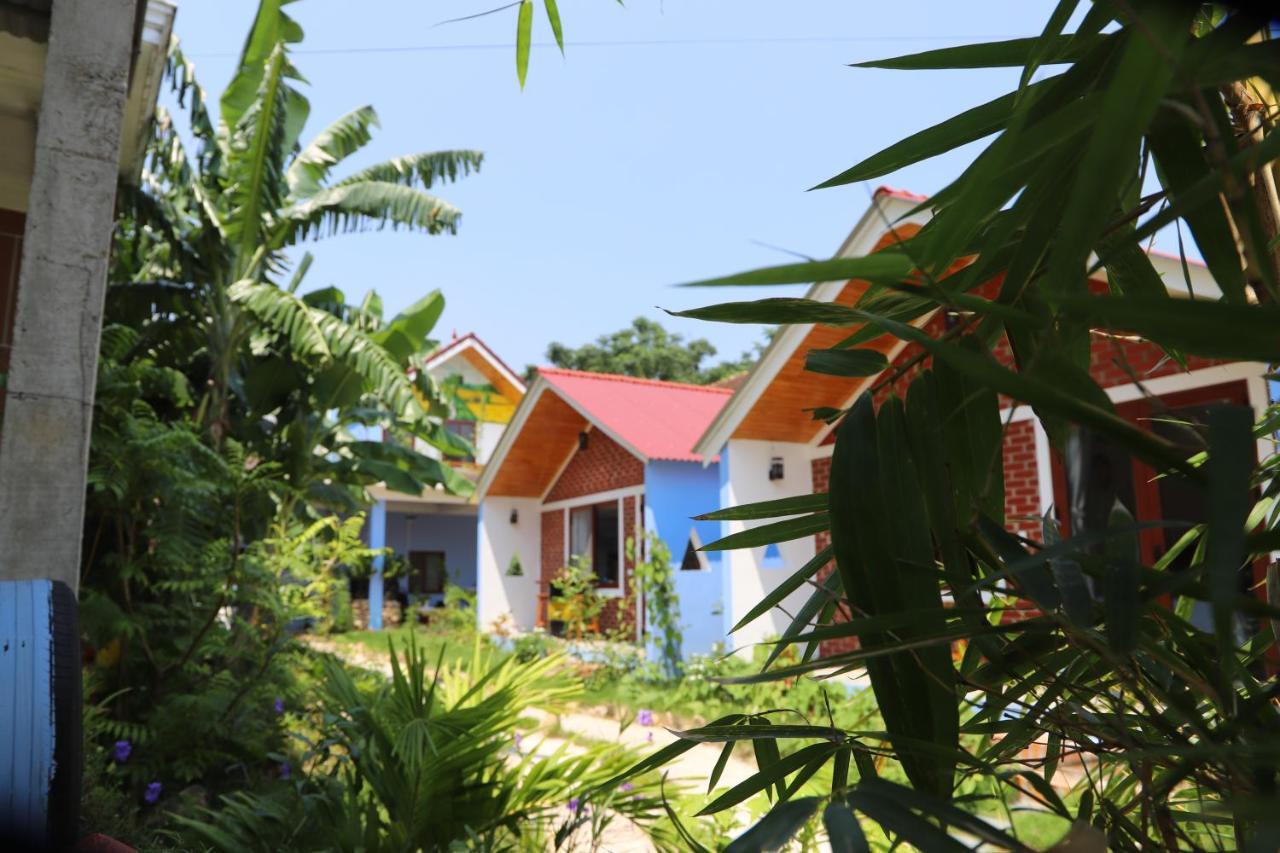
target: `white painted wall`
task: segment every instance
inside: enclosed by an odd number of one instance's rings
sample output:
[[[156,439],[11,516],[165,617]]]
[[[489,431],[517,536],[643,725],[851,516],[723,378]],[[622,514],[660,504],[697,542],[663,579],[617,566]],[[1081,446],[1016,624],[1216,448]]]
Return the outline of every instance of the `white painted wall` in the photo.
[[[484,465],[488,463],[501,438],[507,427],[507,424],[484,422],[477,423],[475,444],[477,455],[476,460],[478,464]]]
[[[514,627],[523,631],[531,630],[535,626],[540,565],[541,516],[538,498],[487,497],[481,504],[478,526],[477,609],[478,628],[486,632],[502,614],[510,614]],[[518,555],[524,575],[516,577],[507,576],[507,571],[513,555]],[[518,514],[518,522],[512,525],[510,518],[513,508]]]
[[[720,458],[728,461],[728,479],[722,484],[721,507],[727,507],[812,493],[811,449],[808,445],[749,440],[731,440]],[[731,627],[768,593],[815,555],[814,540],[812,536],[778,544],[784,564],[781,568],[763,568],[764,547],[726,552],[728,617],[726,627]],[[791,618],[776,608],[731,636],[732,645],[739,648],[782,634]],[[783,601],[782,608],[793,615],[812,592],[803,586]],[[735,521],[722,523],[722,534],[726,535],[779,519],[764,521]],[[784,479],[773,481],[767,478],[772,457],[782,457],[785,474]]]

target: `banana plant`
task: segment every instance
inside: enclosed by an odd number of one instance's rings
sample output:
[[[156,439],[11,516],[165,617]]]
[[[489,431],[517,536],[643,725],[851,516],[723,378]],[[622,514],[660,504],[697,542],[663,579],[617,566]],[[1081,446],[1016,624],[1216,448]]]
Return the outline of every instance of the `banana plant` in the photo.
[[[241,54],[237,72],[219,99],[216,120],[189,61],[174,42],[166,73],[189,120],[190,151],[170,112],[159,108],[141,185],[125,191],[126,211],[119,224],[108,310],[114,319],[145,330],[147,344],[162,362],[186,372],[200,391],[198,416],[217,446],[243,421],[249,386],[268,384],[261,362],[278,355],[308,368],[290,377],[278,372],[269,381],[320,381],[321,394],[370,396],[398,423],[445,450],[457,446],[438,425],[445,407],[429,377],[409,370],[444,302],[436,293],[384,324],[374,296],[356,308],[334,299],[332,289],[297,295],[311,257],[296,258],[290,250],[302,243],[331,235],[391,227],[432,235],[457,232],[460,210],[428,191],[479,169],[483,154],[467,149],[408,154],[338,175],[340,164],[369,143],[379,118],[371,106],[358,107],[328,124],[306,143],[298,142],[311,110],[289,51],[302,37],[301,27],[283,11],[287,0],[262,0]]]

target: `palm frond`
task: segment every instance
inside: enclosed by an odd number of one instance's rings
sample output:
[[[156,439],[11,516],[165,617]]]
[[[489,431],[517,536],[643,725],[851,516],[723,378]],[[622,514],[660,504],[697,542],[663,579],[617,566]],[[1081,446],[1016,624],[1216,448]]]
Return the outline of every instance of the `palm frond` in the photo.
[[[309,237],[381,229],[389,226],[395,230],[402,227],[434,234],[444,232],[455,233],[461,216],[460,210],[451,204],[418,189],[384,181],[365,181],[321,190],[305,201],[286,208],[282,213],[283,220],[277,245],[290,245]]]
[[[341,362],[357,372],[369,386],[369,391],[393,410],[398,417],[414,423],[426,417],[412,383],[401,367],[362,330],[323,310],[309,306],[300,298],[272,285],[243,279],[228,289],[229,298],[286,339],[299,357]]]
[[[372,181],[390,182],[408,186],[419,185],[428,189],[435,183],[443,181],[452,182],[473,172],[479,172],[484,156],[482,152],[473,150],[446,150],[433,152],[426,152],[396,157],[363,169],[337,182],[334,186],[342,186]]]
[[[290,192],[296,198],[307,197],[314,193],[328,175],[333,166],[367,144],[372,139],[371,128],[379,125],[378,116],[372,106],[365,105],[351,111],[332,122],[298,153],[288,168],[286,178]]]

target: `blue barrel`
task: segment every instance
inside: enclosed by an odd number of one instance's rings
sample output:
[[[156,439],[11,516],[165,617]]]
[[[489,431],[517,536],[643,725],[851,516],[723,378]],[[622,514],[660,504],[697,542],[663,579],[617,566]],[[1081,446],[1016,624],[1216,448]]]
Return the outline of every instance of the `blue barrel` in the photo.
[[[77,835],[82,764],[81,683],[77,608],[74,593],[64,584],[47,580],[0,581],[0,838],[10,846],[57,850],[70,844]]]

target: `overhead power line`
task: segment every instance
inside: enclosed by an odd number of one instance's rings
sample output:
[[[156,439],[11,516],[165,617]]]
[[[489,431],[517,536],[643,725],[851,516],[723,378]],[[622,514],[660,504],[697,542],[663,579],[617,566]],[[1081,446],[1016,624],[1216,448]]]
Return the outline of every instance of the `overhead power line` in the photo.
[[[574,48],[679,46],[719,46],[765,44],[864,43],[921,41],[926,42],[944,41],[961,43],[1006,40],[1015,36],[955,35],[951,36],[904,35],[885,35],[881,36],[816,36],[622,40],[607,40],[566,42],[566,50]],[[330,48],[303,48],[290,51],[296,55],[327,55],[382,54],[454,51],[512,50],[515,44],[509,41],[494,43],[443,44]],[[196,58],[237,57],[240,51],[221,52],[195,52],[187,55]],[[541,48],[556,48],[555,42],[534,42],[531,46]]]

